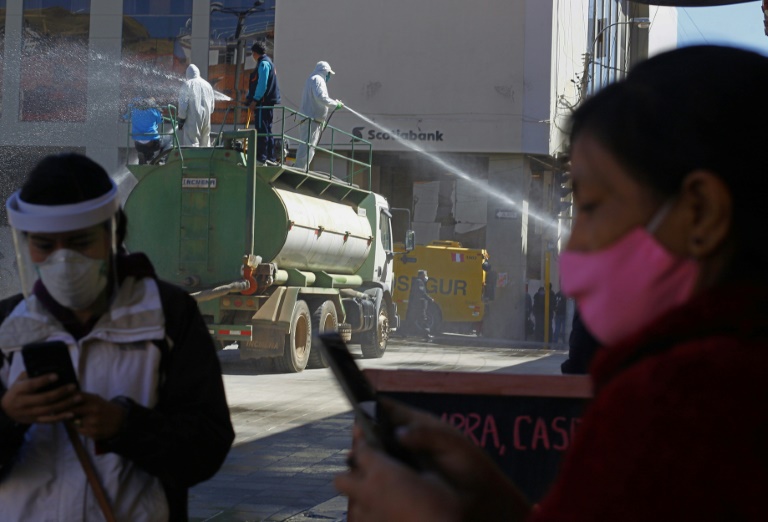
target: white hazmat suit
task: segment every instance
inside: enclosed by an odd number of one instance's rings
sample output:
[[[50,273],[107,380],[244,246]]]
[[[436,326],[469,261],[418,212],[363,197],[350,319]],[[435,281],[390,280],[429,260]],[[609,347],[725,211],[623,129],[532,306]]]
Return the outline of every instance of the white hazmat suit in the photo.
[[[205,147],[210,146],[211,116],[214,110],[215,96],[212,86],[204,79],[200,75],[198,67],[191,63],[186,70],[186,79],[179,92],[178,117],[183,123],[181,142],[182,146]]]
[[[309,118],[301,123],[295,167],[301,169],[306,169],[311,162],[330,108],[340,108],[344,105],[339,101],[329,97],[326,84],[326,77],[335,74],[327,62],[321,61],[316,64],[315,69],[305,84],[300,112]],[[310,145],[301,143],[306,140]]]

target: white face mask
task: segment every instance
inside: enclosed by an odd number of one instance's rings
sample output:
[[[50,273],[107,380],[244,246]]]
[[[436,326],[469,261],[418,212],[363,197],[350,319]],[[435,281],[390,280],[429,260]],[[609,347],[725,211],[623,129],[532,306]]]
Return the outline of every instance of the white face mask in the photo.
[[[106,287],[108,280],[105,260],[91,258],[72,250],[66,249],[60,249],[48,256],[44,262],[35,265],[40,278],[50,295],[62,306],[75,310],[83,310],[93,304]]]

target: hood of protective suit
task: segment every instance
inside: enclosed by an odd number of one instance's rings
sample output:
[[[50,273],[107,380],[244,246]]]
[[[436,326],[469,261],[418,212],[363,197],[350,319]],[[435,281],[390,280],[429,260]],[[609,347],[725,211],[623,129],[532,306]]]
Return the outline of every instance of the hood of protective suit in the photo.
[[[198,67],[191,63],[186,72],[187,79],[183,84],[179,92],[178,113],[178,118],[185,121],[182,133],[182,146],[209,146],[210,122],[215,105],[215,93],[208,81],[201,77]]]
[[[315,70],[314,68],[313,74],[319,74],[325,77],[327,73],[335,74],[328,62],[321,61],[316,64]]]
[[[191,80],[189,79],[194,79],[200,77],[200,73],[199,69],[196,65],[192,64],[190,64],[187,69],[186,72],[186,79]]]
[[[333,74],[330,65],[324,61],[318,62],[312,74],[305,83],[305,87],[302,96],[302,101],[300,112],[314,120],[319,121],[323,121],[327,118],[328,112],[331,108],[335,107],[338,102],[329,96],[325,79],[327,74]]]

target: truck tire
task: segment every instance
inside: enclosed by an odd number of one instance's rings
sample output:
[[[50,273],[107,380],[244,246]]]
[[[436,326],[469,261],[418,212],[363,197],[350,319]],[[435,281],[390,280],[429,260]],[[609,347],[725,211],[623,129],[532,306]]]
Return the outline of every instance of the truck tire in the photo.
[[[293,311],[291,321],[291,332],[286,337],[283,357],[277,357],[275,361],[277,369],[284,373],[297,373],[303,371],[306,367],[308,362],[311,345],[312,323],[310,312],[306,302],[302,300],[298,300]]]
[[[314,334],[318,334],[326,332],[338,331],[338,315],[334,304],[331,300],[326,300],[316,309],[312,315],[312,330]],[[313,335],[312,342],[307,368],[328,368],[328,363],[321,348],[319,339]]]
[[[362,334],[361,343],[361,349],[364,358],[381,358],[385,353],[390,332],[389,325],[389,317],[386,302],[382,300],[378,314],[377,325],[369,331]]]
[[[434,335],[439,334],[443,332],[442,317],[442,313],[439,306],[435,302],[430,302],[427,308],[427,322],[426,326],[430,329],[430,334]]]

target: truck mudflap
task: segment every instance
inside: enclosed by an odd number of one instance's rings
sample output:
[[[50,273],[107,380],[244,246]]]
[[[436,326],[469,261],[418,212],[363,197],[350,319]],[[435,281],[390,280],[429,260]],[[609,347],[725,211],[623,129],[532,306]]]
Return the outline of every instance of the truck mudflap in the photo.
[[[270,327],[262,326],[259,329],[259,335],[249,341],[240,343],[239,350],[241,359],[255,359],[267,357],[276,357],[283,356],[285,348],[286,333],[284,328],[280,326],[274,326]]]

